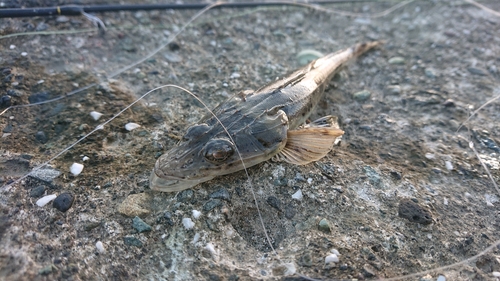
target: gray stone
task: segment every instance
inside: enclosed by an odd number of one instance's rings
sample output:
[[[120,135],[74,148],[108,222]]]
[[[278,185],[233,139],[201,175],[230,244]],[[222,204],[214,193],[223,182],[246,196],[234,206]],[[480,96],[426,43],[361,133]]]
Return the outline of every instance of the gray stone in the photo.
[[[128,237],[123,237],[123,238],[125,245],[130,246],[142,247],[143,245],[143,243],[138,239],[134,237],[126,236]]]
[[[364,101],[370,98],[371,96],[371,92],[367,90],[364,90],[357,92],[353,94],[354,99],[358,101]]]
[[[42,185],[38,186],[37,186],[30,191],[30,197],[37,198],[41,197],[44,193],[45,191],[45,187]]]
[[[140,218],[137,215],[133,220],[133,225],[134,229],[135,229],[140,233],[144,232],[148,232],[152,230],[151,226],[146,223]]]
[[[394,57],[390,58],[388,62],[389,64],[400,65],[405,64],[405,59],[402,57]]]
[[[326,233],[330,233],[331,231],[329,223],[326,219],[321,219],[318,225],[318,229],[323,232]]]

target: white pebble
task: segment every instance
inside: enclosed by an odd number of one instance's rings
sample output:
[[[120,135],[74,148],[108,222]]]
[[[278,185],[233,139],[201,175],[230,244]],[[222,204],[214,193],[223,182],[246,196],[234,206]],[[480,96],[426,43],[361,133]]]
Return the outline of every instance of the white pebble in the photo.
[[[92,118],[96,121],[100,119],[100,117],[104,114],[95,111],[91,111],[90,114]]]
[[[446,277],[442,275],[439,275],[437,279],[437,281],[446,281]]]
[[[16,46],[14,45],[10,45],[10,48],[11,50],[16,48]]]
[[[194,244],[199,241],[201,235],[198,233],[196,233],[193,238],[192,244]]]
[[[27,52],[23,52],[22,51],[21,56],[26,56],[29,54]]]
[[[131,131],[142,126],[138,125],[140,124],[134,123],[128,123],[125,125],[125,129],[129,131]]]
[[[192,215],[194,219],[198,219],[201,215],[201,212],[197,210],[192,210]]]
[[[183,218],[182,221],[183,224],[186,229],[191,229],[193,228],[195,224],[191,219],[192,218]]]
[[[336,255],[339,256],[340,254],[338,250],[336,249],[332,249],[331,252]]]
[[[215,259],[217,255],[217,253],[213,244],[209,242],[205,247],[205,248],[209,253],[210,251],[211,256]]]
[[[236,72],[235,72],[231,74],[230,78],[233,79],[241,77],[240,76],[240,74]]]
[[[55,194],[51,194],[53,195],[48,195],[43,197],[36,201],[36,203],[39,207],[43,207],[44,206],[53,200],[57,197]]]
[[[308,184],[312,184],[313,180],[312,178],[308,178],[307,180]]]
[[[106,251],[102,242],[100,241],[99,240],[96,244],[96,247],[99,252],[100,253],[102,254],[106,252]]]
[[[431,153],[426,153],[425,156],[427,159],[434,159],[435,157],[435,155]]]
[[[325,264],[328,264],[333,262],[334,263],[338,263],[339,261],[339,259],[337,255],[335,254],[332,254],[328,255],[325,259]]]
[[[301,191],[300,189],[292,195],[292,198],[298,200],[302,200],[303,196]]]
[[[82,171],[84,167],[84,165],[82,164],[77,163],[73,163],[71,167],[70,166],[70,171],[72,174],[76,176],[79,175]]]
[[[45,81],[42,79],[38,81],[37,80],[37,84],[43,84]]]
[[[445,165],[447,169],[451,171],[452,169],[453,171],[453,166],[451,162],[449,161],[445,161]]]
[[[88,161],[90,158],[88,156],[84,156],[82,159],[82,161]]]
[[[493,271],[492,274],[493,276],[498,278],[499,276],[500,278],[500,272],[496,271]]]
[[[444,205],[448,205],[448,200],[449,199],[445,198],[444,197],[443,202]]]

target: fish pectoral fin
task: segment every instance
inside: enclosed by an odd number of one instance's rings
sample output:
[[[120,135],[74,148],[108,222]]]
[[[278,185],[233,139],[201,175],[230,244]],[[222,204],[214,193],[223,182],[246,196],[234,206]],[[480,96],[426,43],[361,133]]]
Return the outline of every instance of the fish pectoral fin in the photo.
[[[344,133],[339,127],[336,117],[330,116],[326,116],[304,126],[304,127],[294,130],[289,130],[287,133],[287,142],[285,148],[274,157],[274,160],[287,162],[292,164],[303,165],[316,161],[322,158],[331,151],[334,144],[337,143],[340,138]]]

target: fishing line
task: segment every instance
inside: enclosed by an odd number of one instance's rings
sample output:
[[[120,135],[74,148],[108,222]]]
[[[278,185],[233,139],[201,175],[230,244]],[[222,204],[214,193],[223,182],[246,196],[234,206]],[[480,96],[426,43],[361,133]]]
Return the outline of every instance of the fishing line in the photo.
[[[136,66],[151,58],[171,43],[188,27],[197,19],[206,12],[213,8],[226,4],[227,3],[219,1],[207,6],[202,10],[196,14],[175,33],[163,44],[144,57],[114,72],[107,76],[107,79],[111,79]],[[19,108],[25,108],[53,102],[57,101],[84,91],[98,85],[98,83],[94,83],[70,92],[62,96],[41,102],[26,104],[9,106],[0,113],[0,116],[4,115],[8,110]],[[345,16],[370,16],[365,14],[340,11],[306,3],[285,1],[278,2],[284,5],[304,7],[328,13],[336,13]],[[407,1],[398,3],[376,15],[376,17],[382,17],[416,0],[407,0]],[[48,33],[44,32],[45,36]]]

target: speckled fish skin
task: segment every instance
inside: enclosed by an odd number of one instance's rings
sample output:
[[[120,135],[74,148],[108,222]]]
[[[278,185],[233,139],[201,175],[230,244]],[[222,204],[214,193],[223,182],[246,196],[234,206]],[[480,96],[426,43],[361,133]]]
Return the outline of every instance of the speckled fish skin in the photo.
[[[154,190],[169,192],[184,190],[211,179],[217,176],[229,174],[243,169],[242,159],[247,168],[270,159],[284,148],[287,142],[287,131],[294,129],[303,124],[310,115],[321,98],[327,85],[332,77],[345,65],[352,59],[380,44],[380,42],[369,42],[355,45],[347,49],[332,53],[314,61],[283,79],[269,84],[253,92],[243,92],[232,97],[215,108],[213,112],[231,135],[232,141],[219,122],[212,114],[208,114],[197,123],[189,128],[180,142],[173,148],[161,156],[157,161],[150,177],[150,187]],[[241,156],[237,153],[236,148],[240,151]]]

